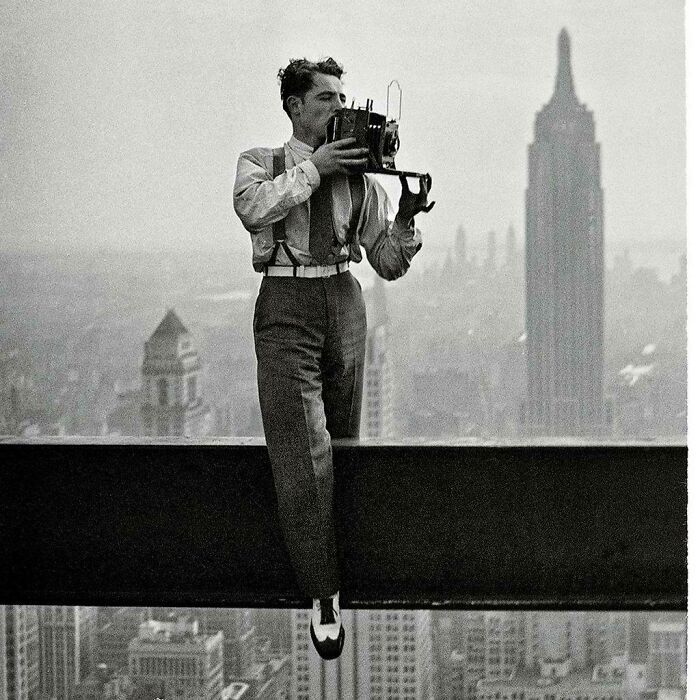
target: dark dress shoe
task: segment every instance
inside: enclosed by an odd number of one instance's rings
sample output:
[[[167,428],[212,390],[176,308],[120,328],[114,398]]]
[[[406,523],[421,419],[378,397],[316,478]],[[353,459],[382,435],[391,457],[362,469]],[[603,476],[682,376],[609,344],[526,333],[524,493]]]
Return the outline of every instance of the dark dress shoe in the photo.
[[[320,657],[325,660],[333,660],[339,657],[343,649],[345,636],[344,628],[341,622],[338,636],[334,637],[323,635],[323,640],[319,642],[314,626],[312,613],[312,619],[310,623],[310,635],[315,648]],[[321,599],[321,626],[337,624],[340,612],[333,609],[333,598]]]

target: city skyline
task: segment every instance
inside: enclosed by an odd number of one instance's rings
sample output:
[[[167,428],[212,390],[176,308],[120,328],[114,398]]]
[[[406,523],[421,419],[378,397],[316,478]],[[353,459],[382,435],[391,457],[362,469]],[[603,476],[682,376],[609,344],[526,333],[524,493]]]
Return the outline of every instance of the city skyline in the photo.
[[[341,659],[323,663],[307,645],[308,610],[266,609],[105,607],[0,605],[0,700],[18,700],[150,700],[154,697],[188,700],[312,700],[481,700],[526,696],[531,700],[566,700],[572,692],[608,700],[681,700],[686,697],[686,615],[670,612],[451,610],[347,610],[348,643]]]
[[[250,322],[257,280],[254,276],[232,279],[226,262],[217,257],[183,257],[143,257],[126,269],[101,260],[104,272],[92,270],[92,258],[1,257],[8,294],[0,349],[0,388],[5,406],[0,418],[4,433],[28,435],[142,435],[140,406],[157,405],[157,393],[142,394],[152,378],[141,372],[146,356],[144,346],[171,308],[186,326],[202,367],[196,385],[196,402],[210,415],[202,435],[261,436]],[[504,232],[494,238],[491,254],[480,257],[466,247],[460,230],[441,263],[387,286],[376,304],[378,288],[363,282],[370,326],[362,436],[458,439],[468,437],[510,442],[522,436],[521,404],[526,400],[524,250],[512,247],[512,234]],[[649,268],[635,266],[629,256],[620,255],[606,272],[605,338],[605,395],[614,399],[615,417],[611,438],[623,440],[637,437],[686,440],[685,264],[680,254],[671,280],[663,281]]]

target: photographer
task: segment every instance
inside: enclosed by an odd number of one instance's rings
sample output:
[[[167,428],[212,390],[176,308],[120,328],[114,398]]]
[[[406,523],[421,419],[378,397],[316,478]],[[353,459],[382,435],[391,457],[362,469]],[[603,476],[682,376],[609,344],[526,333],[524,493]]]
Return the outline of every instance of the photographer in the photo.
[[[354,147],[354,138],[326,144],[326,124],[345,104],[342,81],[343,70],[331,57],[317,63],[300,58],[279,71],[282,105],[292,123],[292,136],[282,149],[254,148],[240,155],[234,189],[234,208],[252,239],[254,269],[263,273],[253,322],[258,369],[258,388],[265,435],[275,481],[281,525],[301,590],[313,599],[310,630],[313,643],[323,659],[337,658],[342,651],[344,636],[339,607],[339,577],[333,515],[333,470],[331,438],[351,438],[359,435],[365,349],[366,319],[361,287],[349,271],[349,263],[362,261],[361,245],[375,271],[388,281],[405,274],[422,241],[412,219],[419,211],[428,211],[429,176],[422,178],[419,193],[412,193],[403,177],[398,214],[392,223],[389,198],[373,177],[358,173],[367,160],[368,149]]]

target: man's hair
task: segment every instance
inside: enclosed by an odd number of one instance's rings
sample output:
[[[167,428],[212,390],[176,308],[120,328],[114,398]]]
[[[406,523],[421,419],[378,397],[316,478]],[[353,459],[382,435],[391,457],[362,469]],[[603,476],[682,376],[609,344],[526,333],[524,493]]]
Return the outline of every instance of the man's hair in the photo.
[[[277,76],[280,83],[280,94],[284,111],[291,117],[290,111],[287,102],[287,98],[293,95],[303,98],[306,93],[313,85],[315,73],[321,73],[333,76],[340,79],[344,73],[343,68],[330,56],[317,62],[313,62],[306,59],[291,59],[288,65],[284,68],[280,68]]]

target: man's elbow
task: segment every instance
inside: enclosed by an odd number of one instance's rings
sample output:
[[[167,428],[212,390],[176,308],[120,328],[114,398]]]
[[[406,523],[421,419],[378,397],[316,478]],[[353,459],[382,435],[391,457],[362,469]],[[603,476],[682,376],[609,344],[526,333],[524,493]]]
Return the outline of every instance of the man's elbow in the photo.
[[[237,197],[234,193],[233,202],[233,207],[236,214],[246,229],[249,230],[256,228],[256,218],[254,214],[254,207],[250,207],[250,202],[242,197]]]
[[[387,281],[393,281],[400,278],[407,272],[408,268],[398,268],[391,266],[386,266],[378,265],[375,270],[381,278]]]

